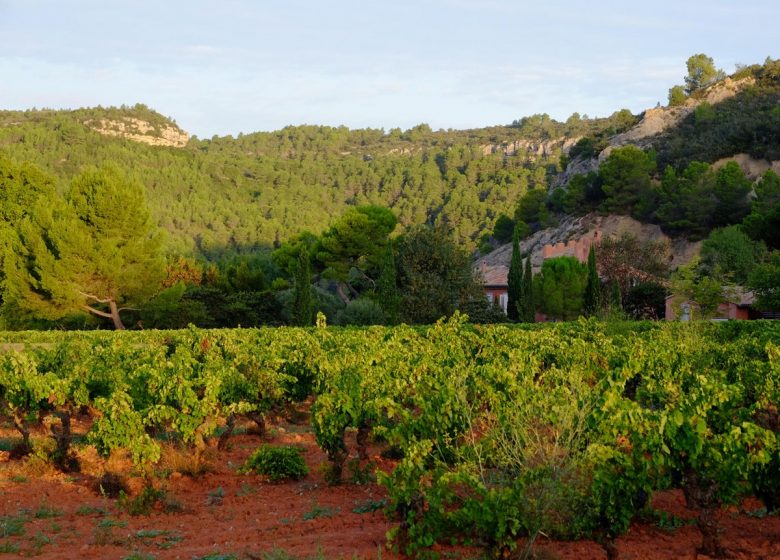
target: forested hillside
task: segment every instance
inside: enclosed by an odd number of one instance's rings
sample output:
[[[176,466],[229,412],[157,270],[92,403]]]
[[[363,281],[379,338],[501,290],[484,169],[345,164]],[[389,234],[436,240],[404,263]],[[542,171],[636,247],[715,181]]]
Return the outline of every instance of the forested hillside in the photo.
[[[671,279],[665,251],[636,239],[604,240],[598,274],[577,263],[543,262],[540,276],[525,283],[528,318],[538,311],[556,319],[627,310],[627,302],[639,298],[632,317],[660,317],[669,285],[677,296],[703,302],[712,313],[732,288],[751,287],[762,309],[779,308],[780,200],[780,150],[780,60],[743,68],[729,78],[705,55],[691,56],[685,85],[670,88],[668,105],[635,116],[625,108],[602,120],[574,114],[562,123],[540,114],[484,129],[435,131],[423,123],[406,131],[302,126],[230,137],[191,138],[173,122],[145,106],[67,110],[0,111],[0,255],[3,323],[6,328],[69,326],[125,326],[123,320],[140,327],[226,326],[272,324],[311,325],[317,312],[340,324],[430,323],[460,308],[477,321],[506,320],[502,312],[488,305],[468,255],[488,252],[513,238],[519,241],[570,216],[618,214],[656,225],[673,237],[704,241],[701,260]],[[638,297],[625,271],[652,284]],[[605,273],[609,243],[615,256],[620,274]],[[593,302],[585,304],[586,275],[591,274]],[[733,157],[763,171],[747,175]],[[523,259],[513,248],[515,269]]]
[[[375,204],[391,207],[403,227],[429,222],[446,224],[460,244],[473,249],[480,234],[491,229],[499,213],[513,214],[516,201],[530,188],[546,189],[549,176],[559,170],[562,149],[584,134],[614,134],[636,122],[628,111],[619,112],[608,119],[583,119],[575,115],[563,124],[542,115],[521,119],[511,125],[466,131],[433,131],[425,124],[406,131],[358,130],[313,126],[288,127],[282,130],[200,140],[194,137],[182,148],[148,144],[96,131],[132,122],[150,123],[147,137],[152,140],[176,125],[143,105],[122,108],[51,111],[0,112],[0,152],[20,162],[33,162],[57,178],[61,191],[82,168],[111,162],[132,173],[146,187],[148,204],[156,221],[171,234],[167,242],[170,253],[200,255],[213,258],[227,251],[268,247],[304,230],[319,233],[350,205]]]

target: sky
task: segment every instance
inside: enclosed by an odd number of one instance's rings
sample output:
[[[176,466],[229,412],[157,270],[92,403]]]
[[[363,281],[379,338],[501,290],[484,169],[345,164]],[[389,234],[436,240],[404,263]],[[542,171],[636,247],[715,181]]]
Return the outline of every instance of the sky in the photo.
[[[666,101],[669,87],[682,83],[688,56],[704,52],[729,74],[737,64],[762,63],[766,57],[780,58],[780,2],[776,0],[703,0],[636,2],[629,0],[513,0],[219,0],[0,0],[0,109],[71,108],[142,103],[175,120],[183,129],[202,138],[279,129],[287,125],[314,124],[360,128],[406,129],[425,122],[435,129],[462,129],[504,124],[531,114],[546,113],[562,121],[575,111],[595,118],[626,107],[635,113]]]

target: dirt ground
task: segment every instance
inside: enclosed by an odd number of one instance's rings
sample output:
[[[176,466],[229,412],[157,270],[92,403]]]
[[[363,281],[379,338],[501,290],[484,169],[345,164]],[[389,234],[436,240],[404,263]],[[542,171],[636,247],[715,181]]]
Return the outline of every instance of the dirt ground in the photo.
[[[386,532],[394,525],[383,513],[385,490],[373,483],[356,484],[366,472],[345,470],[346,484],[329,486],[323,476],[324,455],[318,448],[308,425],[281,423],[264,438],[244,433],[232,437],[229,450],[209,454],[201,464],[181,453],[166,452],[154,483],[162,498],[147,515],[131,516],[118,502],[96,491],[96,475],[106,469],[132,471],[125,458],[111,458],[106,462],[87,450],[81,453],[82,473],[61,474],[34,459],[17,460],[0,450],[0,557],[34,556],[45,559],[175,559],[226,558],[284,560],[310,558],[402,559],[386,547]],[[616,543],[623,559],[695,559],[701,537],[679,492],[666,492],[655,496],[654,505],[664,516],[661,521],[638,523]],[[759,503],[751,499],[741,508],[722,511],[723,541],[734,559],[780,559],[780,515],[763,516]],[[272,484],[257,475],[237,473],[238,468],[262,442],[301,446],[311,473],[302,481]],[[554,542],[541,538],[536,542],[536,559],[582,560],[607,558],[602,548],[591,541]],[[480,549],[437,549],[442,558],[483,558]],[[145,483],[138,473],[129,479],[130,495],[137,494]],[[5,450],[15,434],[8,427],[0,428],[0,443]],[[374,451],[372,459],[381,469],[392,467]],[[195,476],[180,473],[200,470],[209,471]]]

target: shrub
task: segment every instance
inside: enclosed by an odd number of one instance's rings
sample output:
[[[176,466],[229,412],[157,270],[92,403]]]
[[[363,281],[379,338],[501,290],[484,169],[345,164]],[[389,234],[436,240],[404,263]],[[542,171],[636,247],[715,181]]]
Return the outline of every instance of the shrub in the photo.
[[[267,476],[273,483],[288,479],[300,480],[308,474],[308,468],[299,450],[291,447],[275,447],[267,445],[261,445],[249,458],[242,468],[242,472],[248,472],[252,471]]]

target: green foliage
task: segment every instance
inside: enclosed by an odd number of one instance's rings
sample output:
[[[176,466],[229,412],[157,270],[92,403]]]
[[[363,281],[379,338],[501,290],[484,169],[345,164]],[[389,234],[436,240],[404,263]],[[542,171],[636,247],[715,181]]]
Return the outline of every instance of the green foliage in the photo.
[[[166,492],[161,489],[157,489],[151,486],[145,486],[137,496],[131,497],[121,492],[118,502],[118,507],[130,515],[135,516],[142,516],[150,515],[157,504],[163,502],[166,496]]]
[[[591,245],[589,252],[587,266],[587,283],[585,289],[583,305],[583,311],[586,316],[593,316],[601,309],[601,281],[597,270],[596,259],[596,250],[594,245]]]
[[[387,317],[381,305],[372,299],[366,298],[362,298],[353,300],[337,313],[334,319],[334,324],[339,325],[354,325],[358,326],[381,325],[387,323]]]
[[[743,223],[744,229],[753,239],[763,241],[772,249],[780,249],[780,176],[769,169],[755,185],[755,192],[756,196],[751,205],[751,212],[745,219]]]
[[[501,243],[506,243],[512,240],[515,229],[515,223],[510,217],[505,214],[500,214],[495,222],[492,235],[494,239]]]
[[[766,261],[756,266],[750,276],[747,283],[750,288],[755,292],[757,297],[756,304],[759,309],[776,311],[780,309],[780,251],[773,251],[768,257]]]
[[[727,280],[740,285],[744,285],[755,266],[762,261],[766,250],[763,243],[752,241],[739,226],[730,226],[725,228],[713,230],[702,245],[700,258],[702,272],[722,280]]]
[[[311,287],[310,256],[306,249],[300,251],[297,265],[295,273],[295,282],[293,290],[293,319],[292,324],[298,326],[311,326],[313,319],[313,305]]]
[[[475,279],[468,254],[456,245],[450,233],[443,227],[419,226],[398,239],[398,283],[401,296],[401,317],[404,322],[415,324],[433,323],[440,318],[451,315],[459,306],[476,299],[484,300],[481,284]]]
[[[522,322],[530,323],[534,322],[535,318],[536,305],[534,297],[533,274],[530,255],[525,260],[525,265],[521,292],[520,309],[519,317]]]
[[[650,190],[650,179],[656,168],[654,152],[646,152],[632,145],[613,149],[599,169],[599,176],[602,182],[601,187],[606,198],[602,204],[604,210],[617,213],[624,213],[641,215],[639,204]]]
[[[543,263],[541,272],[534,280],[535,299],[539,302],[539,309],[550,318],[556,320],[570,320],[579,316],[583,308],[583,299],[588,277],[587,267],[573,257],[559,257],[551,259],[546,259]]]
[[[713,59],[705,54],[695,54],[688,58],[686,64],[688,72],[684,79],[686,84],[685,93],[690,94],[717,81],[725,76],[722,70],[716,70]]]
[[[668,103],[670,107],[679,106],[684,104],[687,99],[687,95],[683,86],[679,85],[675,85],[669,89],[668,96]]]
[[[288,479],[299,480],[304,478],[309,473],[308,468],[301,453],[297,448],[289,447],[276,447],[268,445],[262,445],[249,457],[242,468],[243,472],[254,472],[267,476],[271,482],[278,482]]]
[[[397,324],[400,320],[400,310],[401,298],[398,290],[397,271],[393,245],[391,241],[386,248],[381,271],[377,281],[376,294],[377,299],[385,314],[387,323],[391,325]]]
[[[519,233],[516,229],[512,239],[512,251],[508,276],[508,291],[507,314],[508,318],[513,321],[517,321],[520,317],[520,308],[522,300],[523,274],[523,263],[519,247]]]
[[[65,201],[41,199],[18,226],[18,244],[5,257],[6,278],[4,300],[12,310],[22,310],[49,319],[59,319],[67,315],[84,311],[112,320],[116,329],[124,328],[119,313],[123,305],[132,306],[147,300],[158,291],[164,275],[164,264],[161,257],[161,236],[152,224],[144,201],[143,186],[128,178],[114,165],[99,169],[89,169],[74,179]]]

